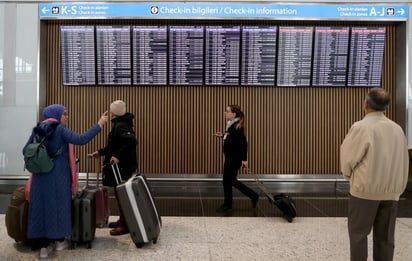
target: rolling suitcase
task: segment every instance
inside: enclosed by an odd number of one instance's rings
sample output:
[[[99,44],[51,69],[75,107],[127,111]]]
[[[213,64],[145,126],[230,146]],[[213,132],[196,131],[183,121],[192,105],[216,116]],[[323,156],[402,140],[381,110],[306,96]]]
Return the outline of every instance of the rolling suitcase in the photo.
[[[73,198],[72,219],[72,233],[71,240],[73,250],[77,244],[87,244],[87,248],[91,248],[91,242],[94,240],[96,228],[96,205],[95,196],[96,190],[88,188],[89,173],[87,171],[86,180],[86,187],[77,192]]]
[[[10,200],[9,206],[8,206],[5,218],[6,227],[8,235],[12,238],[17,242],[27,243],[27,231],[28,209],[28,202],[26,199],[26,187],[22,186],[23,187],[18,187],[14,190]]]
[[[99,178],[100,174],[98,171],[96,179],[96,187],[89,186],[88,181],[86,181],[86,188],[95,190],[95,194],[96,214],[96,227],[101,228],[106,227],[108,223],[109,216],[108,199],[108,191],[106,187],[100,185]],[[87,171],[89,174],[89,161],[93,160],[92,154],[88,154],[87,156],[88,158],[86,166]]]
[[[133,241],[138,248],[142,247],[146,243],[153,241],[154,245],[156,243],[162,227],[161,218],[158,212],[146,179],[142,174],[137,174],[132,176],[129,180],[124,183],[118,185],[116,188],[120,201],[120,205],[124,214],[131,237]],[[120,174],[116,164],[113,168],[113,172]]]
[[[254,176],[256,182],[258,186],[264,193],[271,203],[275,205],[279,210],[281,210],[286,220],[290,223],[291,223],[296,216],[296,206],[295,202],[291,196],[282,193],[275,195],[270,194],[267,189],[264,185],[258,178],[255,174]]]

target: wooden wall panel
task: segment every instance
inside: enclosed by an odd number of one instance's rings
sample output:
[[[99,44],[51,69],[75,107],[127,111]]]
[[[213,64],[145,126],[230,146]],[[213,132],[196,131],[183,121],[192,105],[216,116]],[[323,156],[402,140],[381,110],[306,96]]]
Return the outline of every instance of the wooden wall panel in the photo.
[[[322,174],[339,173],[339,147],[352,123],[363,118],[363,100],[369,88],[299,88],[216,86],[88,86],[68,87],[62,86],[60,67],[59,28],[62,21],[50,21],[48,25],[47,84],[47,104],[60,103],[67,106],[70,114],[68,127],[77,132],[83,132],[96,122],[113,100],[122,99],[127,103],[129,111],[135,115],[135,126],[138,143],[138,171],[144,173],[215,174],[222,172],[223,161],[222,148],[222,140],[211,135],[217,131],[223,131],[225,127],[224,110],[228,104],[240,104],[246,114],[246,132],[249,143],[248,161],[252,172],[264,174]],[[394,27],[388,24],[382,87],[390,91],[392,101],[395,101],[394,35]],[[76,146],[76,154],[81,160],[81,171],[85,171],[86,154],[92,152],[105,145],[107,136],[111,126],[109,123],[96,138],[85,146]],[[396,105],[392,103],[387,113],[390,119],[394,119]],[[98,163],[93,165],[96,172]]]

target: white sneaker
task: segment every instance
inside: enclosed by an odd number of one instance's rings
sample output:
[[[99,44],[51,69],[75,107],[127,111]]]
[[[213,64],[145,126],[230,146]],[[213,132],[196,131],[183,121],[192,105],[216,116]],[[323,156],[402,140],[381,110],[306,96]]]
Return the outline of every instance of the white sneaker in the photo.
[[[66,238],[65,240],[60,242],[58,240],[56,243],[56,251],[59,251],[64,250],[69,248],[69,242]]]
[[[41,248],[40,251],[40,258],[47,258],[49,254],[53,251],[53,247],[54,246],[50,245],[46,248]]]

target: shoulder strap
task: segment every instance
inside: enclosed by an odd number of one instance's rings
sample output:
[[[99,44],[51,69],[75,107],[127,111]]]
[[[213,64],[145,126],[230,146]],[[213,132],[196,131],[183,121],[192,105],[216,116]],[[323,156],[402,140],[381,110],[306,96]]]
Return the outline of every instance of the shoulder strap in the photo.
[[[65,145],[64,143],[57,151],[54,155],[53,158],[57,157],[59,155],[63,152],[63,147],[64,149]]]
[[[40,144],[44,143],[45,139],[52,135],[56,129],[59,124],[59,123],[56,122],[56,123],[53,122],[47,130],[48,130],[44,136],[38,141]],[[56,152],[52,158],[54,158],[61,154],[62,153],[65,146],[65,144],[63,144]],[[33,143],[37,141],[38,137],[39,139],[40,137],[38,134],[34,133],[33,139]],[[37,128],[40,124],[40,121],[37,125]]]

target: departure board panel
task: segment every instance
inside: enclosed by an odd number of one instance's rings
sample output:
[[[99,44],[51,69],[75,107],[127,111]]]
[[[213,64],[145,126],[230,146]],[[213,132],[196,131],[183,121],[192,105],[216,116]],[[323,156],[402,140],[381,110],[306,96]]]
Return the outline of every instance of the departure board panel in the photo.
[[[351,35],[349,60],[348,81],[348,86],[379,87],[381,84],[383,61],[384,57],[385,39],[385,34],[386,30],[385,27],[353,27]]]
[[[204,73],[203,68],[204,63],[203,59],[204,55],[203,51],[204,45],[204,26],[170,26],[169,31],[169,84],[174,85],[202,85]]]
[[[254,85],[275,86],[276,48],[277,26],[244,26],[242,29],[242,41],[241,84],[244,85]]]
[[[206,26],[205,71],[205,85],[239,85],[240,51],[240,26]]]
[[[60,26],[61,36],[60,38],[61,42],[61,64],[63,85],[95,85],[96,81],[95,64],[95,49],[94,30],[94,26]]]
[[[97,66],[98,84],[105,85],[131,85],[131,61],[130,26],[96,26],[97,61]]]
[[[313,31],[313,27],[297,26],[293,27],[289,26],[279,26],[278,58],[277,65],[277,86],[310,86],[312,53]]]
[[[350,31],[349,27],[315,27],[315,33],[314,52],[313,61],[312,84],[314,86],[345,86],[346,82],[347,63],[349,48],[349,37]]]
[[[133,36],[132,39],[133,43],[132,47],[133,63],[133,84],[138,85],[167,85],[167,26],[133,26],[132,31]]]

